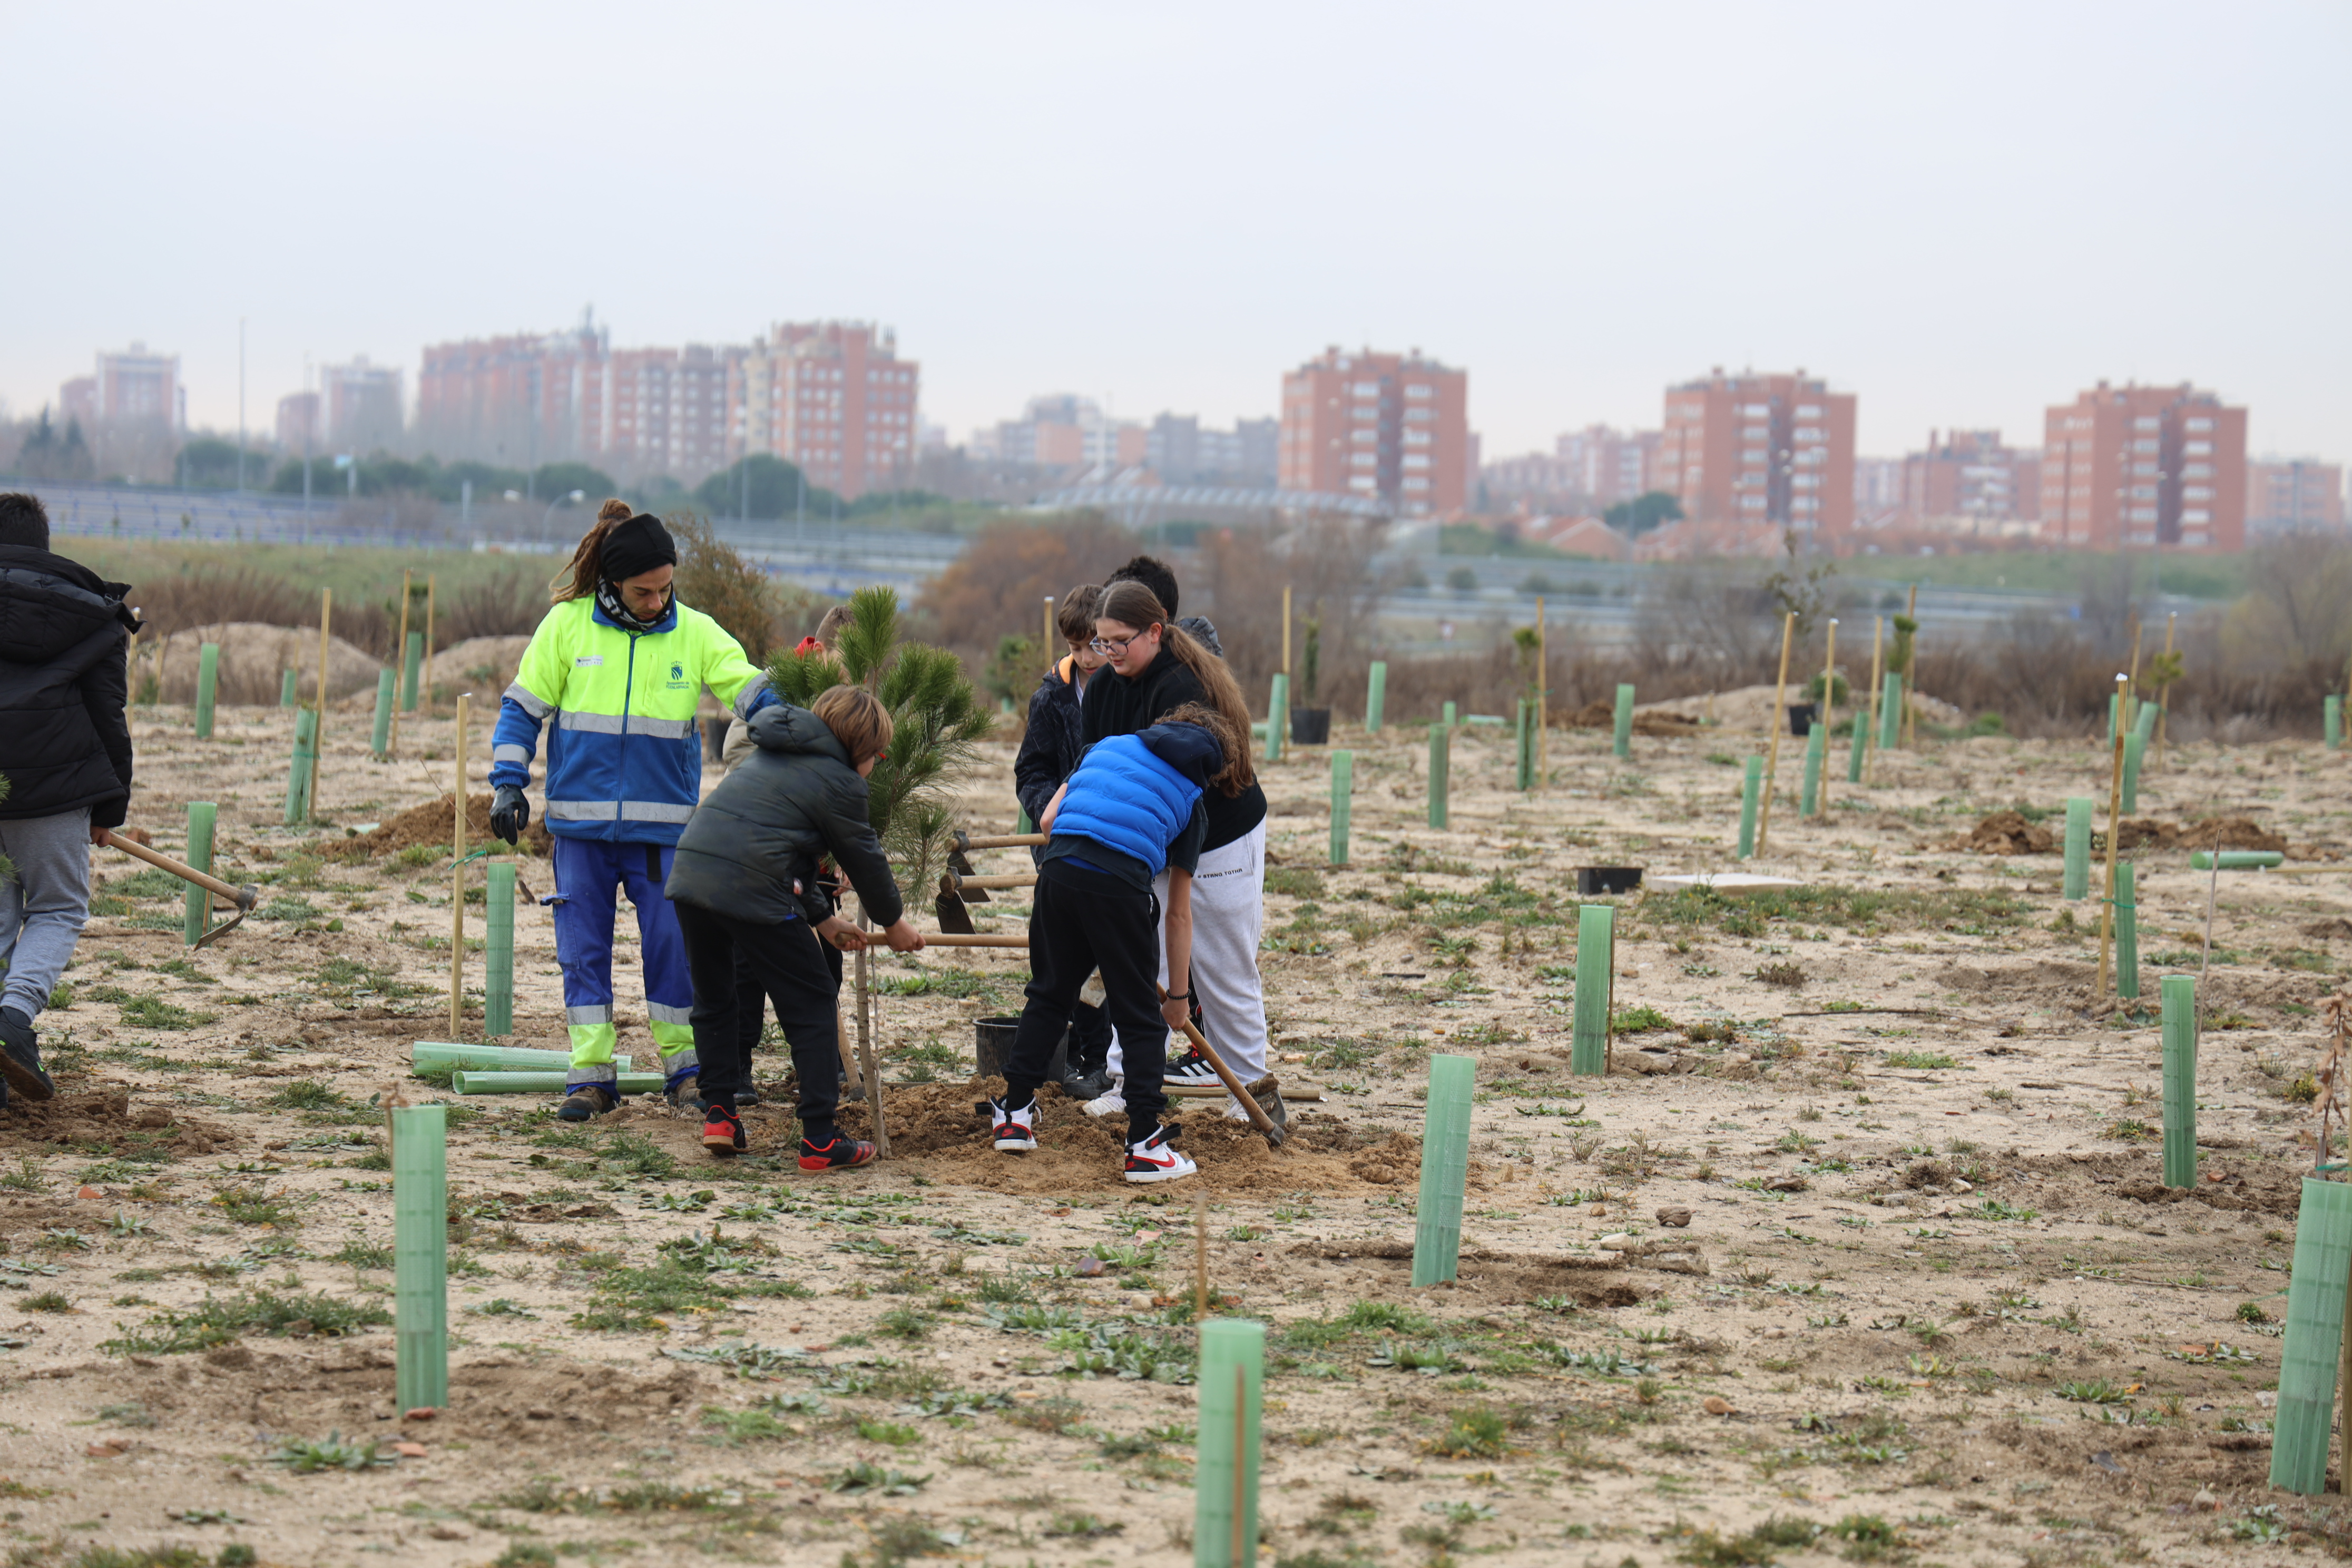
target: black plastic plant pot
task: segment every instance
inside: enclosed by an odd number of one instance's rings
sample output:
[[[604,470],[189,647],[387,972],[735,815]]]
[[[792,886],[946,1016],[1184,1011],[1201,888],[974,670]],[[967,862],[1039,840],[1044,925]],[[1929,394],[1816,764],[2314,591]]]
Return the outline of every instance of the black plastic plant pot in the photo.
[[[1290,710],[1290,737],[1292,743],[1302,745],[1320,745],[1328,743],[1331,712],[1329,708],[1310,708],[1292,707]]]
[[[1790,732],[1796,737],[1805,737],[1809,735],[1818,711],[1818,704],[1808,702],[1789,704]]]
[[[1639,867],[1579,867],[1577,870],[1577,886],[1580,896],[1623,894],[1637,890],[1642,884],[1643,870]]]

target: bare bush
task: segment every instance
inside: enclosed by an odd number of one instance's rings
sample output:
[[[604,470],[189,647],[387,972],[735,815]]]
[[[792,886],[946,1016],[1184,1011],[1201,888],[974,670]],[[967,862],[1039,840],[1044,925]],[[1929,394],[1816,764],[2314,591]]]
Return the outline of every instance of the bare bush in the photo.
[[[140,611],[152,637],[166,637],[194,626],[245,621],[280,626],[317,626],[319,598],[281,579],[247,567],[201,569],[147,578],[134,584],[127,599]]]
[[[1042,637],[1042,600],[1080,584],[1098,584],[1139,547],[1134,534],[1095,511],[1084,511],[1054,518],[996,521],[982,528],[961,557],[923,589],[916,609],[929,620],[929,636],[959,654],[971,670],[983,669],[1004,636]],[[1041,671],[1048,659],[1042,654],[1036,662]]]
[[[436,640],[445,646],[474,638],[522,635],[534,631],[549,609],[549,591],[528,571],[516,567],[457,589],[439,609]],[[396,604],[387,614],[396,617]]]

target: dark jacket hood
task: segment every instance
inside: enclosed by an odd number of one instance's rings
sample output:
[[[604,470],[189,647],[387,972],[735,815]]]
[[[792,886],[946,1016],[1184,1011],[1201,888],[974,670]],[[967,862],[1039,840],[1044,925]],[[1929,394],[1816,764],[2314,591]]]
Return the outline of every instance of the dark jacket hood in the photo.
[[[1138,732],[1137,739],[1156,756],[1204,790],[1225,765],[1223,750],[1214,734],[1200,725],[1186,723],[1160,723]]]
[[[0,658],[21,664],[41,664],[55,659],[112,622],[133,633],[141,623],[122,602],[131,585],[104,581],[88,568],[51,552],[28,546],[0,545]]]
[[[762,750],[786,754],[809,754],[830,758],[847,765],[854,765],[843,743],[824,721],[808,710],[779,702],[762,709],[750,720],[748,727],[751,741]]]

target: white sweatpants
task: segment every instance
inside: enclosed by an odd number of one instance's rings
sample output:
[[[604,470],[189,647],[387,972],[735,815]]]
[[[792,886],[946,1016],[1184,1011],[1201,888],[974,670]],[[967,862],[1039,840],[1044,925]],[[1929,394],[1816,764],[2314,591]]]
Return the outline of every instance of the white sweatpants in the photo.
[[[1268,1032],[1257,958],[1263,928],[1265,825],[1262,821],[1241,839],[1202,854],[1191,888],[1193,921],[1192,984],[1202,1007],[1203,1032],[1223,1060],[1245,1085],[1267,1072]],[[1153,885],[1162,910],[1160,981],[1166,984],[1165,928],[1167,879],[1164,871]],[[1123,1076],[1123,1054],[1115,1033],[1107,1063],[1112,1074]],[[1180,1037],[1170,1041],[1170,1060],[1181,1055],[1184,1047]]]

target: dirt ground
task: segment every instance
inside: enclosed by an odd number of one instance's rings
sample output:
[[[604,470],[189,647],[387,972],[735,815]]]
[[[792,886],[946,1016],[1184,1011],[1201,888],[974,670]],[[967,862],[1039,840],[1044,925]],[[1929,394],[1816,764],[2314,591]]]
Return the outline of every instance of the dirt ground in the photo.
[[[449,854],[404,829],[339,849],[450,788],[451,720],[405,719],[397,761],[372,762],[356,710],[330,721],[320,825],[280,826],[290,714],[226,708],[208,744],[172,707],[139,710],[137,824],[177,854],[190,798],[219,802],[223,875],[263,884],[260,910],[215,946],[184,948],[179,886],[110,851],[101,901],[46,1033],[60,1098],[0,1113],[0,1519],[14,1564],[654,1563],[682,1548],[760,1563],[1179,1563],[1190,1556],[1195,1218],[1219,1309],[1269,1324],[1263,1560],[1304,1568],[1356,1563],[2209,1563],[2352,1548],[2342,1505],[2264,1486],[2298,1183],[2314,1158],[2300,1079],[2352,940],[2342,761],[2306,745],[2176,748],[2147,768],[2136,816],[2168,824],[2242,816],[2290,842],[2289,871],[2221,878],[2200,1083],[2200,1183],[2161,1187],[2157,975],[2198,969],[2208,883],[2179,849],[2139,848],[2141,1001],[2097,1004],[2098,904],[2061,900],[2059,857],[1948,848],[1996,810],[2061,826],[2064,796],[2106,794],[2103,747],[1974,738],[1880,757],[1868,785],[1834,784],[1825,822],[1798,819],[1799,745],[1784,744],[1764,871],[1802,886],[1748,901],[1652,891],[1617,900],[1614,1073],[1569,1076],[1577,866],[1721,870],[1736,839],[1741,734],[1640,741],[1620,763],[1604,731],[1555,731],[1547,789],[1516,793],[1507,733],[1457,733],[1449,829],[1426,826],[1424,731],[1357,732],[1351,863],[1329,868],[1326,753],[1296,749],[1266,771],[1274,809],[1264,968],[1284,1080],[1318,1090],[1278,1153],[1207,1105],[1185,1117],[1199,1181],[1128,1187],[1108,1131],[1051,1101],[1038,1154],[997,1156],[971,1116],[973,1019],[1018,1011],[1022,954],[950,950],[877,963],[894,1158],[857,1173],[806,1177],[791,1165],[790,1089],[769,1083],[748,1157],[719,1163],[655,1100],[572,1130],[543,1096],[451,1101],[451,1404],[422,1420],[394,1407],[385,1099],[450,1099],[407,1070],[411,1042],[448,1037]],[[1459,1281],[1410,1288],[1423,1086],[1433,1052],[1472,1056],[1479,1085]],[[519,909],[515,1044],[561,1044],[560,990],[545,912]],[[974,828],[1010,826],[1009,746],[970,792]],[[652,1061],[627,939],[618,956],[625,1050]],[[468,1037],[480,1030],[479,903],[467,910]],[[1018,893],[976,909],[983,929],[1020,930]],[[488,715],[471,737],[472,792],[486,787]]]

